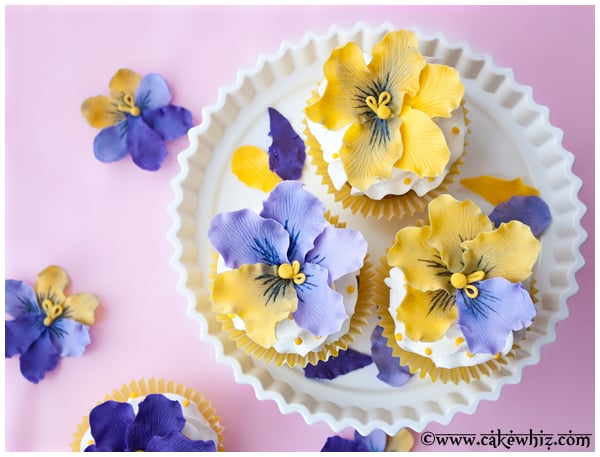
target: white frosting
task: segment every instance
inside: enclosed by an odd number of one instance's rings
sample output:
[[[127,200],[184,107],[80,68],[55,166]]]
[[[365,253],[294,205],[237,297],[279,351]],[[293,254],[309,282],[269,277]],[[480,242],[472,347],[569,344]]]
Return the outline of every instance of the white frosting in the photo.
[[[171,393],[163,393],[164,396],[171,400],[177,401],[181,405],[183,416],[187,422],[182,430],[183,435],[192,440],[213,441],[217,447],[218,443],[218,436],[199,410],[196,404],[182,396]],[[80,451],[82,452],[94,441],[90,429],[83,434],[80,445]],[[139,409],[139,404],[147,397],[143,396],[139,396],[135,398],[129,399],[127,403],[131,404],[136,415]]]
[[[390,276],[384,280],[386,285],[390,288],[390,300],[389,311],[394,321],[395,327],[395,334],[402,334],[402,339],[395,338],[398,346],[405,350],[431,359],[438,368],[453,368],[465,366],[471,366],[484,363],[494,358],[495,354],[485,354],[481,353],[468,355],[468,348],[464,336],[455,324],[451,326],[441,339],[431,342],[424,342],[412,340],[407,337],[404,323],[397,318],[397,311],[406,293],[406,283],[404,275],[400,268],[394,267],[389,271]],[[513,345],[513,336],[512,332],[508,335],[501,354],[506,355],[511,349]],[[462,339],[462,343],[456,344],[458,338]],[[432,353],[426,353],[428,348]]]
[[[349,331],[351,316],[353,315],[358,296],[358,282],[357,278],[359,271],[345,275],[333,282],[333,288],[342,295],[346,313],[348,317],[344,322],[340,330],[327,336],[317,336],[302,328],[292,319],[286,319],[280,322],[276,328],[276,336],[277,340],[273,347],[277,352],[287,354],[295,354],[304,356],[310,352],[318,351],[325,345],[336,341]],[[241,331],[245,330],[244,322],[240,316],[235,315],[232,319],[235,328]],[[220,255],[217,262],[217,274],[229,270]],[[251,339],[251,335],[247,336]]]
[[[374,200],[379,200],[388,195],[402,195],[412,190],[418,195],[422,196],[439,186],[445,178],[454,162],[463,154],[467,128],[462,107],[453,111],[451,118],[433,118],[442,131],[450,151],[450,158],[443,172],[435,177],[420,177],[413,172],[394,167],[390,178],[384,180],[378,179],[370,188],[363,192],[352,186],[350,195],[365,195]],[[339,130],[328,130],[322,125],[307,119],[307,127],[320,144],[324,160],[328,166],[328,174],[335,188],[339,190],[348,180],[339,153],[342,146],[343,138],[348,126]],[[323,95],[327,82],[323,81],[319,87],[319,95]]]

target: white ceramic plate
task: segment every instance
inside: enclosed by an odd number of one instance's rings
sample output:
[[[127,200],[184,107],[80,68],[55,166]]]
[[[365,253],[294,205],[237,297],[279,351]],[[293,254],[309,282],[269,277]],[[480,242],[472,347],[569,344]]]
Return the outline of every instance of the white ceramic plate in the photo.
[[[359,24],[351,30],[332,28],[326,36],[316,37],[309,34],[297,45],[284,43],[276,55],[260,57],[254,69],[240,72],[235,84],[220,90],[217,104],[202,110],[203,123],[189,131],[190,147],[179,155],[180,172],[171,183],[176,197],[168,210],[174,222],[168,237],[174,248],[172,264],[180,274],[178,290],[188,298],[187,314],[200,323],[200,337],[215,345],[218,360],[231,366],[237,382],[252,385],[258,398],[274,400],[282,413],[300,413],[307,423],[327,422],[335,432],[350,426],[365,435],[378,427],[393,435],[405,426],[421,432],[432,420],[446,425],[457,412],[473,413],[481,400],[497,400],[504,385],[519,382],[523,367],[537,363],[541,346],[555,340],[555,324],[568,315],[567,299],[578,290],[574,274],[584,264],[578,248],[587,236],[579,223],[586,209],[576,196],[582,181],[571,173],[573,156],[562,147],[562,131],[550,125],[548,110],[533,101],[531,89],[517,84],[510,69],[497,69],[490,56],[474,54],[466,43],[448,44],[442,35],[424,36],[419,33],[421,52],[459,70],[466,87],[465,95],[472,131],[460,178],[490,174],[509,179],[521,176],[526,183],[536,187],[550,207],[554,221],[544,234],[542,254],[535,273],[539,294],[538,314],[525,342],[509,365],[480,380],[465,384],[444,384],[415,376],[402,388],[392,388],[376,378],[376,368],[372,365],[330,381],[311,380],[304,377],[302,369],[270,365],[251,359],[222,333],[211,311],[207,296],[207,275],[213,249],[207,238],[208,225],[217,212],[260,206],[267,194],[246,187],[230,171],[231,154],[240,145],[254,145],[267,149],[270,143],[267,107],[274,107],[290,120],[297,132],[303,133],[302,119],[305,102],[322,78],[322,65],[334,47],[354,40],[367,52],[392,26],[388,24],[376,29]],[[308,190],[324,198],[326,204],[352,227],[362,230],[369,242],[371,259],[380,259],[400,226],[399,222],[365,220],[342,209],[328,196],[308,163],[303,179]],[[471,198],[488,211],[491,207],[455,182],[449,190],[458,198]],[[354,348],[368,352],[369,328]]]

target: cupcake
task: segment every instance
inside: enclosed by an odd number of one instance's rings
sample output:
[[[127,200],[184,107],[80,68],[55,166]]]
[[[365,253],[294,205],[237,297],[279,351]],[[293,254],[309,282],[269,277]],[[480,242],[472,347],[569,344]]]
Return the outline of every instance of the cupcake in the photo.
[[[388,219],[411,215],[424,209],[429,201],[446,190],[462,162],[468,130],[463,98],[464,86],[456,69],[448,66],[431,62],[419,52],[417,36],[409,30],[389,31],[372,49],[370,57],[353,41],[333,50],[324,65],[324,79],[305,107],[305,130],[308,151],[317,173],[337,201],[354,213]]]
[[[94,407],[79,426],[75,433],[71,448],[74,452],[82,451],[111,452],[149,451],[178,452],[200,452],[223,451],[222,434],[223,428],[220,424],[220,419],[211,405],[202,395],[180,384],[152,379],[147,381],[143,379],[123,386],[106,396],[105,400]]]
[[[331,217],[320,200],[305,189],[303,183],[296,181],[283,181],[275,187],[264,202],[259,212],[247,209],[217,214],[211,222],[207,235],[215,249],[210,289],[212,308],[222,326],[239,347],[255,358],[290,366],[312,364],[336,355],[340,349],[346,349],[366,323],[372,305],[370,288],[372,274],[367,259],[367,242],[359,231],[348,229],[335,217]]]
[[[429,225],[407,227],[400,229],[379,270],[385,279],[377,291],[378,314],[389,346],[402,365],[407,365],[412,372],[436,380],[461,382],[489,374],[507,361],[516,342],[531,324],[536,312],[534,301],[535,291],[532,285],[532,270],[540,251],[541,244],[528,225],[516,219],[496,224],[471,200],[459,201],[449,195],[440,195],[428,205]]]

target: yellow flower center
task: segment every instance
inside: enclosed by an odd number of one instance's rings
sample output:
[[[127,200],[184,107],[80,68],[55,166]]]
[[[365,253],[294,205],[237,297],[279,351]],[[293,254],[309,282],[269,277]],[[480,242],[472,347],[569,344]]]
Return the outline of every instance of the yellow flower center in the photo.
[[[485,278],[485,273],[482,271],[476,271],[476,272],[466,275],[462,273],[453,273],[450,279],[451,285],[457,289],[464,289],[467,296],[472,299],[476,298],[479,294],[479,290],[472,283],[479,281]]]
[[[123,97],[123,102],[117,106],[117,109],[122,112],[128,113],[136,117],[141,114],[141,110],[136,106],[132,95],[128,94]]]
[[[291,264],[287,263],[283,264],[278,267],[278,274],[280,278],[285,279],[293,279],[294,283],[298,285],[303,284],[306,280],[306,275],[300,272],[300,261],[294,260]]]
[[[46,317],[42,323],[46,326],[50,326],[56,318],[62,315],[64,311],[64,307],[59,304],[54,304],[50,299],[44,299],[42,303],[42,307],[46,315]]]
[[[377,100],[374,96],[367,96],[365,102],[369,108],[376,113],[379,118],[383,120],[387,120],[391,115],[391,109],[387,106],[390,102],[392,98],[391,94],[386,91],[381,92]]]

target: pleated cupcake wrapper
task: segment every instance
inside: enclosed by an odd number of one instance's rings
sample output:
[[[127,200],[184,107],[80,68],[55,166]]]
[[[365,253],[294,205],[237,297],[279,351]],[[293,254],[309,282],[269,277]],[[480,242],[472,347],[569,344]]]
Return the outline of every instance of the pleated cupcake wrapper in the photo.
[[[161,379],[150,378],[149,380],[141,379],[137,381],[132,381],[128,384],[123,384],[120,389],[115,389],[111,394],[107,394],[104,399],[96,404],[111,400],[122,402],[126,402],[130,399],[151,394],[175,394],[184,397],[191,402],[196,404],[199,411],[204,417],[216,434],[218,438],[217,451],[224,451],[223,442],[223,429],[220,418],[211,404],[203,395],[181,384],[177,384],[173,381],[168,381]],[[77,429],[73,436],[73,441],[71,445],[72,451],[79,452],[82,438],[89,429],[89,416],[84,416],[83,421],[79,424]]]
[[[465,107],[464,99],[461,104],[465,118],[465,125],[467,129],[467,133],[462,154],[451,166],[445,178],[437,188],[431,190],[421,197],[412,190],[402,195],[389,195],[379,200],[375,200],[363,195],[351,195],[351,185],[346,181],[339,190],[334,186],[328,172],[328,164],[323,158],[323,153],[319,142],[308,127],[307,118],[303,120],[304,126],[305,142],[308,154],[311,158],[311,163],[316,167],[316,173],[321,179],[321,183],[327,187],[327,192],[333,195],[335,202],[340,202],[343,208],[349,208],[353,214],[359,213],[364,217],[373,217],[377,219],[389,219],[408,217],[423,210],[431,200],[448,191],[448,186],[453,183],[455,178],[460,172],[460,166],[464,164],[463,158],[467,152],[467,138],[470,133],[468,111]],[[307,102],[307,106],[315,102],[318,98],[318,93],[313,91],[312,98]]]
[[[385,257],[383,257],[376,271],[377,280],[374,292],[374,297],[377,308],[376,314],[383,329],[382,333],[386,340],[386,345],[391,348],[394,356],[399,358],[401,365],[408,367],[411,373],[418,374],[422,378],[429,377],[432,382],[440,381],[444,384],[451,381],[455,384],[462,382],[469,383],[473,380],[478,380],[484,376],[489,376],[495,371],[508,364],[511,358],[517,357],[517,353],[520,348],[518,340],[514,342],[512,348],[506,355],[498,356],[480,364],[451,368],[439,367],[428,357],[402,349],[396,344],[394,320],[389,310],[389,298],[390,290],[384,282],[384,278],[388,277],[390,268]],[[536,295],[538,291],[535,287],[534,280],[532,280],[529,292],[535,305],[537,301]]]
[[[368,260],[367,254],[363,267],[359,270],[357,300],[354,312],[350,319],[349,330],[336,341],[326,344],[317,350],[310,352],[303,356],[298,354],[286,353],[281,353],[272,348],[265,348],[249,338],[245,331],[236,329],[231,318],[219,311],[212,302],[211,307],[221,325],[222,331],[227,333],[230,339],[235,342],[238,348],[243,350],[253,358],[281,366],[285,364],[291,367],[297,366],[304,367],[309,364],[314,365],[331,357],[337,356],[340,350],[345,350],[362,332],[372,314],[374,273],[373,266]],[[212,289],[217,273],[217,267],[218,253],[214,252],[209,278],[210,284],[210,294],[212,297]],[[338,216],[331,216],[327,210],[325,216],[329,223],[339,228],[344,228],[346,224],[340,221]]]

